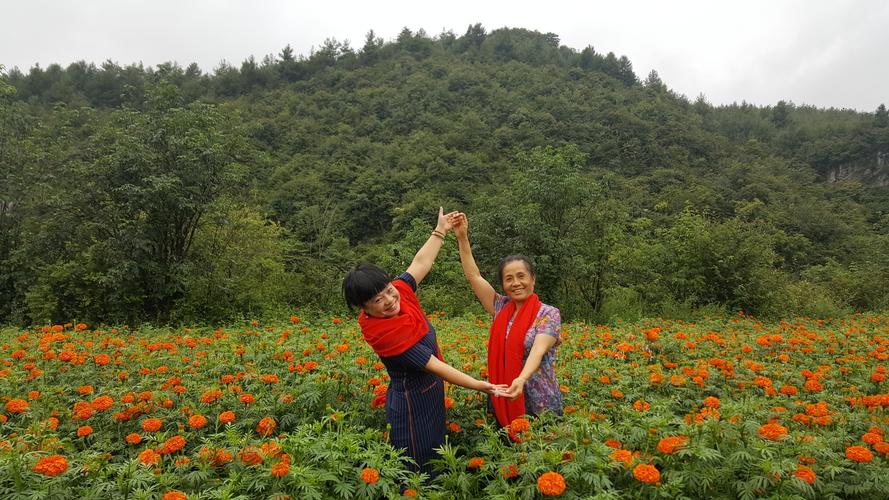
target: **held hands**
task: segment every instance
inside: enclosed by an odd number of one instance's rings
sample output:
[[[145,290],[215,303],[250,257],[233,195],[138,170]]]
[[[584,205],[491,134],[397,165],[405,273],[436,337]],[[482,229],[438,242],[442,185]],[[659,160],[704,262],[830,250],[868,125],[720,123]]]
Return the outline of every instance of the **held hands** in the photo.
[[[479,386],[477,389],[482,392],[486,393],[491,396],[500,396],[501,394],[507,387],[505,384],[498,384],[496,385],[486,381],[479,381]]]
[[[447,234],[447,232],[453,228],[455,219],[459,212],[453,211],[445,215],[441,206],[439,209],[437,224],[434,231],[440,232],[443,236]]]
[[[526,380],[517,376],[513,381],[506,389],[502,391],[499,395],[513,400],[517,398],[523,394],[523,390]]]
[[[506,384],[492,384],[486,381],[480,381],[477,390],[488,394],[495,397],[504,397],[513,400],[523,394],[523,390],[526,380],[517,377],[508,387]]]

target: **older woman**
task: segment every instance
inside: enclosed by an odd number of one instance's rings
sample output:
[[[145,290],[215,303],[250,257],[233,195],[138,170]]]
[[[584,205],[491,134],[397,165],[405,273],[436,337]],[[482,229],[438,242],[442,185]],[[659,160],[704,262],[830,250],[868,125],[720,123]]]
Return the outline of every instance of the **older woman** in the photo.
[[[364,338],[377,354],[391,376],[386,398],[386,420],[391,426],[389,437],[393,447],[404,449],[419,466],[419,471],[434,475],[429,463],[436,455],[435,448],[442,446],[445,433],[444,380],[456,385],[493,395],[506,387],[478,380],[452,367],[443,361],[437,342],[435,329],[427,319],[415,294],[416,288],[428,273],[444,241],[444,237],[451,228],[455,213],[444,215],[440,207],[437,225],[406,271],[393,281],[382,269],[370,264],[361,264],[348,273],[343,280],[343,293],[348,306],[362,308],[358,321]]]
[[[489,381],[495,384],[509,384],[508,389],[500,394],[506,397],[490,399],[500,426],[508,426],[512,420],[525,414],[537,415],[546,410],[562,415],[562,399],[554,368],[556,346],[560,343],[561,321],[559,309],[541,302],[534,291],[536,276],[533,264],[526,256],[512,255],[501,260],[498,272],[498,280],[505,295],[498,294],[488,281],[481,276],[472,253],[468,235],[468,220],[462,212],[454,218],[454,229],[458,242],[460,259],[464,273],[478,299],[487,312],[493,316],[489,340],[488,365]]]

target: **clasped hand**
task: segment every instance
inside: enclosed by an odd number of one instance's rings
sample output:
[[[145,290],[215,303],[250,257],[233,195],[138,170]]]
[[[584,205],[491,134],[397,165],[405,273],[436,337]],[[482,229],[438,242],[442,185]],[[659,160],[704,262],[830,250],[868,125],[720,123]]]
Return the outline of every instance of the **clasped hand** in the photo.
[[[520,396],[523,393],[524,381],[518,378],[516,378],[510,385],[502,384],[492,384],[484,381],[483,392],[495,397],[504,397],[513,400]]]

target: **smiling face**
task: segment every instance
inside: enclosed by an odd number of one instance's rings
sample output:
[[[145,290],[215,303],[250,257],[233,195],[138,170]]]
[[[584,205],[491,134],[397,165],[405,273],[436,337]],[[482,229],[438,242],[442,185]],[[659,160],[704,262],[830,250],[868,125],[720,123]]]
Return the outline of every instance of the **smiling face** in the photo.
[[[502,273],[502,286],[505,293],[509,299],[514,301],[518,304],[522,303],[534,293],[535,277],[530,271],[524,261],[520,260],[509,261],[503,268]]]
[[[365,303],[364,302],[363,308],[367,314],[374,317],[385,318],[393,317],[399,314],[400,310],[400,293],[390,282],[385,288]]]

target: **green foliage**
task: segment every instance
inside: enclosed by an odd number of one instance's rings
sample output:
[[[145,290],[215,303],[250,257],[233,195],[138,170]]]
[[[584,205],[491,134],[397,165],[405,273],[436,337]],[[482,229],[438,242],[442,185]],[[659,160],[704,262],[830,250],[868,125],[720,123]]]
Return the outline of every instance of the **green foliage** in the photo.
[[[266,221],[257,211],[244,207],[232,206],[224,210],[215,211],[198,227],[184,273],[185,296],[176,303],[172,318],[182,320],[205,318],[236,319],[266,317],[264,308],[285,302],[289,289],[289,274],[284,270],[289,248],[279,225]]]

